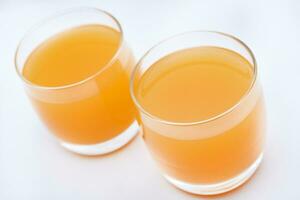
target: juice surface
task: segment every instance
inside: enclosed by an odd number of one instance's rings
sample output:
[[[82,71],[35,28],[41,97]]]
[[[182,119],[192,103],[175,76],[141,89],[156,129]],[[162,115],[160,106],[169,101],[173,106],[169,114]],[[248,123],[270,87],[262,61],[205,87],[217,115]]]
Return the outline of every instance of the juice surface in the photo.
[[[250,63],[238,54],[225,49],[214,47],[201,47],[197,48],[189,49],[174,53],[160,60],[151,66],[141,79],[139,83],[137,95],[139,100],[143,107],[154,115],[166,120],[177,122],[193,122],[208,119],[225,111],[238,102],[240,98],[244,95],[249,88],[252,81],[253,72]]]
[[[163,120],[174,122],[195,122],[212,118],[224,112],[236,104],[250,88],[254,74],[252,65],[240,55],[230,50],[209,46],[182,50],[171,54],[154,63],[143,75],[136,86],[135,91],[138,101],[146,111]],[[259,96],[255,105],[248,115],[237,124],[229,129],[211,136],[203,138],[199,131],[199,139],[182,139],[166,136],[147,124],[143,124],[144,139],[154,157],[169,176],[185,182],[200,184],[206,184],[222,182],[240,174],[252,164],[262,152],[264,128],[263,99]],[[190,126],[194,131],[198,131],[197,126]],[[172,130],[178,129],[174,126]]]
[[[30,92],[31,99],[42,119],[51,131],[62,140],[72,143],[79,144],[93,144],[102,142],[113,138],[126,129],[134,120],[134,107],[129,95],[129,71],[134,64],[134,60],[130,50],[123,46],[116,58],[111,62],[119,48],[121,42],[121,34],[117,31],[106,26],[90,24],[73,28],[57,34],[40,44],[31,54],[28,58],[23,69],[23,73],[24,77],[35,85],[52,87],[61,86],[65,86],[80,82],[74,86],[55,90],[44,90],[32,89]],[[87,81],[83,81],[97,73],[98,74]]]
[[[29,80],[35,84],[42,86],[61,86],[71,84],[85,79],[97,72],[108,63],[116,52],[120,43],[120,33],[106,26],[94,25],[86,25],[62,32],[42,43],[30,56],[27,61],[23,70],[23,75]]]

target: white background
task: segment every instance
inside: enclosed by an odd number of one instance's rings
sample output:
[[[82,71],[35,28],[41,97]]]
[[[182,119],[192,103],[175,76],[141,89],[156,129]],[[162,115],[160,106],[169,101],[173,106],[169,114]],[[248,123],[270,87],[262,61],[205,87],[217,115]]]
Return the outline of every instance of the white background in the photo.
[[[218,30],[236,35],[248,44],[256,55],[266,98],[268,115],[268,137],[264,161],[255,176],[245,185],[239,189],[228,194],[209,199],[236,199],[251,200],[300,199],[300,137],[299,133],[300,109],[300,1],[296,0],[268,1],[253,0],[245,1],[240,0],[234,1],[191,1],[187,0],[115,1],[111,0],[103,1],[56,0],[46,1],[12,1],[0,0],[0,200],[16,199],[29,200],[67,199],[78,200],[141,200],[185,200],[206,198],[187,194],[176,189],[164,180],[149,155],[140,137],[137,138],[125,148],[115,153],[106,156],[90,158],[75,155],[61,148],[43,126],[32,109],[24,93],[21,83],[15,73],[13,59],[17,43],[32,24],[60,9],[84,5],[95,6],[109,11],[119,19],[125,31],[125,37],[138,58],[157,42],[171,35],[189,30],[202,29]]]

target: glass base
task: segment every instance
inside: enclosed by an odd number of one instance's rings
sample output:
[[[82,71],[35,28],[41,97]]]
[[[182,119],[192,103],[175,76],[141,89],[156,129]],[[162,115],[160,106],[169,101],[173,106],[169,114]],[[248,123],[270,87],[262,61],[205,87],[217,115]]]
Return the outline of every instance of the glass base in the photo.
[[[231,179],[230,180],[215,184],[205,185],[192,184],[183,182],[175,179],[169,176],[165,175],[165,178],[172,184],[178,188],[182,190],[193,194],[204,195],[214,195],[224,193],[234,189],[241,185],[249,179],[254,173],[260,164],[263,158],[263,152],[252,165],[238,176]]]
[[[98,144],[86,145],[81,145],[69,143],[62,141],[60,143],[63,147],[72,152],[77,153],[83,155],[93,156],[94,155],[101,155],[109,153],[114,151],[122,147],[128,143],[128,142],[134,138],[138,132],[138,125],[136,121],[134,121],[127,129],[117,136],[112,139]]]

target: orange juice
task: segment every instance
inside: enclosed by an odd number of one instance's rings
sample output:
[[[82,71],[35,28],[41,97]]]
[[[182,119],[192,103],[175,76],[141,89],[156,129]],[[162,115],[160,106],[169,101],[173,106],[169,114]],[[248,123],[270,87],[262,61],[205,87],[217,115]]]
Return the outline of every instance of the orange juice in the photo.
[[[134,108],[129,93],[129,73],[134,64],[134,59],[129,49],[122,45],[121,33],[107,26],[90,24],[73,28],[57,34],[46,40],[34,50],[28,58],[23,69],[23,76],[29,81],[35,85],[43,87],[47,92],[38,88],[30,93],[31,99],[42,119],[48,127],[56,136],[65,141],[78,144],[94,144],[108,140],[116,136],[130,126],[134,120]]]
[[[236,105],[239,100],[251,89],[254,73],[252,65],[239,54],[227,49],[210,46],[203,46],[182,50],[168,55],[154,63],[141,77],[134,89],[137,99],[146,112],[164,121],[172,122],[167,128],[155,129],[155,125],[151,126],[142,119],[142,126],[144,139],[155,159],[167,175],[181,181],[196,184],[212,184],[225,181],[238,175],[248,168],[260,156],[263,146],[264,123],[263,100],[260,92],[258,92],[255,102],[246,116],[233,125],[225,120],[214,128],[215,132],[205,133],[211,131],[209,126],[199,129],[198,125],[191,125],[188,131],[182,131],[180,137],[172,136],[172,132],[180,130],[178,123],[190,123],[208,120],[216,117]],[[189,132],[195,132],[198,137],[188,137]],[[239,114],[232,114],[232,119],[238,119]]]

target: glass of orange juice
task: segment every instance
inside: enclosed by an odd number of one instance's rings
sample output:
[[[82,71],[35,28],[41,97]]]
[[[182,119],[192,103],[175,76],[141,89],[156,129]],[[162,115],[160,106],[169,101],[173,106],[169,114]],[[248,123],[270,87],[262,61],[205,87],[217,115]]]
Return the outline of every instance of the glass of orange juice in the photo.
[[[160,167],[165,178],[171,183],[180,189],[195,194],[206,195],[219,194],[233,189],[244,183],[255,172],[263,157],[263,153],[265,133],[265,113],[263,96],[257,73],[258,73],[255,57],[249,48],[240,40],[227,34],[207,31],[196,31],[178,35],[163,41],[152,48],[141,58],[133,72],[130,87],[131,95],[139,112],[139,120],[144,141],[153,157]]]
[[[129,86],[129,76],[135,63],[133,55],[124,40],[122,29],[119,23],[110,13],[94,8],[77,8],[59,13],[43,21],[31,29],[19,44],[15,57],[16,69],[24,84],[28,95],[33,105],[41,119],[48,128],[59,140],[62,146],[71,151],[85,155],[97,155],[111,152],[125,145],[136,135],[137,126],[135,120],[135,107],[130,97]]]

